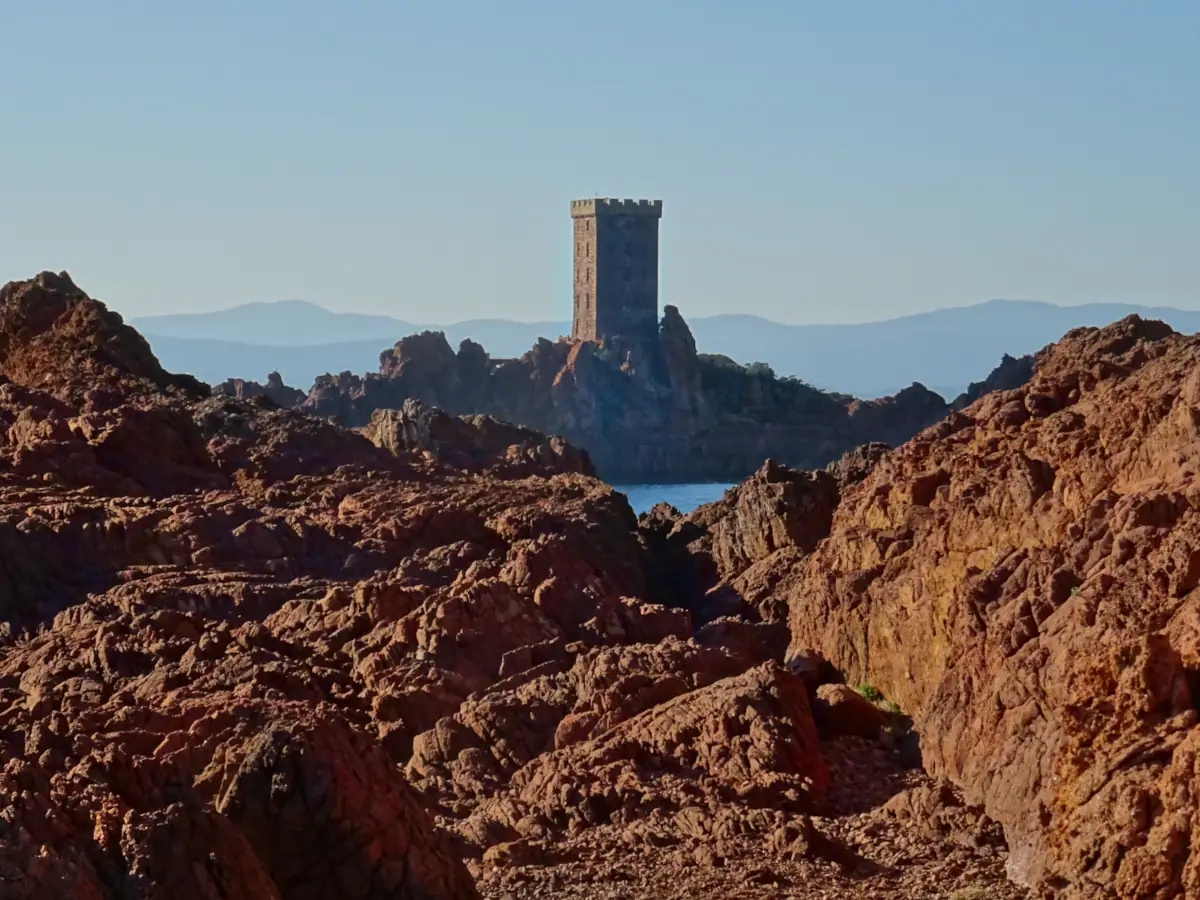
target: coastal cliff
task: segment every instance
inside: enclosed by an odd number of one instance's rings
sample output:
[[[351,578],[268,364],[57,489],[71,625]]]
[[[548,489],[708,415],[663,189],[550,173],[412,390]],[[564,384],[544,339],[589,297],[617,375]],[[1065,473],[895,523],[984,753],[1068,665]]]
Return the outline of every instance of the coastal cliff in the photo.
[[[793,378],[779,378],[764,364],[741,365],[725,357],[699,354],[689,328],[674,306],[666,306],[656,345],[606,345],[600,342],[543,339],[519,359],[492,360],[481,346],[466,339],[455,352],[441,332],[424,332],[403,339],[381,355],[379,372],[361,376],[345,373],[320,377],[304,398],[274,379],[265,387],[243,382],[227,382],[216,391],[236,396],[264,394],[281,403],[349,427],[366,427],[377,410],[399,409],[411,398],[455,415],[483,414],[562,437],[587,452],[598,474],[612,483],[706,481],[734,481],[751,475],[767,457],[798,468],[821,467],[851,448],[874,441],[896,446],[945,415],[951,408],[943,398],[916,383],[893,397],[867,401],[824,392]]]

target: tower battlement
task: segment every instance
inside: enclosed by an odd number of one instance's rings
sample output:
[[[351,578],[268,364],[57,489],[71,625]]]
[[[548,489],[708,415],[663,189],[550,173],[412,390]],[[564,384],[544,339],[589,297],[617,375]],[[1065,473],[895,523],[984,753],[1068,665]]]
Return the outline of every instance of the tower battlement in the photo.
[[[662,200],[599,198],[571,200],[571,217],[576,218],[609,215],[662,217]]]

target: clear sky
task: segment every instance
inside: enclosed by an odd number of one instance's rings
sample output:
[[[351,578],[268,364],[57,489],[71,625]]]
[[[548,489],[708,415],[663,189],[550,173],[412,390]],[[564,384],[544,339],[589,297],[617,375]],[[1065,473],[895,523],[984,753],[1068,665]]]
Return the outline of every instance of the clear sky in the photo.
[[[66,268],[86,290],[129,316],[219,308],[253,300],[304,298],[334,309],[384,313],[423,323],[487,316],[532,320],[570,317],[570,198],[592,196],[662,198],[661,299],[692,315],[747,311],[789,322],[863,321],[999,297],[1200,306],[1200,4],[1192,0],[997,0],[993,2],[742,0],[346,0],[210,0],[204,3],[114,0],[0,1],[0,281]]]

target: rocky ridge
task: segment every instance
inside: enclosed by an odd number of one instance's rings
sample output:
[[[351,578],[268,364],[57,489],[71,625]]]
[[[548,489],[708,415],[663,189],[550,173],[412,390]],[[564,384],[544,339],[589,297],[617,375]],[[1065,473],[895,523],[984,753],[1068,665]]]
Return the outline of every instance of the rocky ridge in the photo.
[[[399,410],[410,398],[455,415],[485,414],[564,439],[587,452],[600,475],[612,482],[739,480],[756,471],[766,457],[800,468],[822,466],[854,447],[868,442],[901,443],[951,409],[941,397],[916,384],[892,397],[869,401],[825,393],[793,378],[777,378],[767,365],[743,366],[725,357],[699,354],[688,326],[675,307],[666,306],[656,347],[610,346],[592,342],[542,340],[519,359],[492,360],[480,344],[464,339],[456,353],[441,332],[425,332],[404,338],[381,355],[379,372],[360,376],[348,372],[320,377],[305,397],[275,381],[266,386],[237,381],[218,386],[218,392],[231,395],[265,394],[280,402],[349,427],[366,427],[378,410]]]
[[[784,552],[811,553],[818,526],[878,453],[870,449],[823,473],[792,473],[770,465],[728,504],[742,524],[694,523],[712,535],[678,551],[713,568],[695,592],[657,593],[663,558],[653,545],[664,529],[636,521],[624,497],[589,476],[587,457],[567,444],[488,419],[460,420],[412,403],[356,432],[278,405],[268,396],[210,396],[202,384],[163,372],[134,331],[61,275],[46,274],[0,289],[0,788],[0,898],[377,898],[778,896],[907,897],[985,886],[1003,898],[1023,895],[1003,881],[1004,841],[980,810],[921,773],[880,735],[863,738],[862,713],[820,687],[837,672],[783,662],[790,635],[774,604],[759,597],[728,604],[720,587]],[[782,525],[755,509],[755,495],[785,512]]]

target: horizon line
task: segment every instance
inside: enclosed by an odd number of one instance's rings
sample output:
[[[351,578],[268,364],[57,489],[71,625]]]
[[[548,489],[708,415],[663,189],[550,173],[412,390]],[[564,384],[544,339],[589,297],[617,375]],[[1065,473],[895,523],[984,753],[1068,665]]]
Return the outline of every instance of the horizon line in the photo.
[[[1080,303],[1060,303],[1036,299],[995,297],[987,300],[931,309],[892,317],[854,322],[787,322],[754,313],[724,312],[689,317],[681,312],[685,321],[701,321],[722,318],[752,319],[775,325],[805,328],[831,328],[856,327],[904,320],[945,312],[978,308],[992,304],[1005,303],[1047,306],[1059,309],[1074,309],[1084,307],[1130,307],[1149,310],[1169,310],[1179,312],[1200,312],[1196,310],[1175,306],[1156,306],[1126,301],[1088,301]],[[474,317],[446,323],[425,323],[413,321],[382,313],[369,313],[333,310],[318,303],[298,298],[287,298],[279,300],[251,301],[210,311],[149,314],[127,318],[127,322],[131,324],[148,320],[211,316],[256,306],[273,306],[291,303],[300,303],[334,316],[347,316],[388,319],[411,327],[436,331],[479,322],[494,322],[518,325],[569,324],[569,318],[528,320],[497,317]],[[321,344],[280,346],[324,346],[330,344],[360,343],[359,339],[347,341],[331,341]],[[187,340],[227,340],[216,338],[176,338]],[[157,334],[160,338],[177,336]],[[230,343],[244,343],[239,341],[226,341]]]

